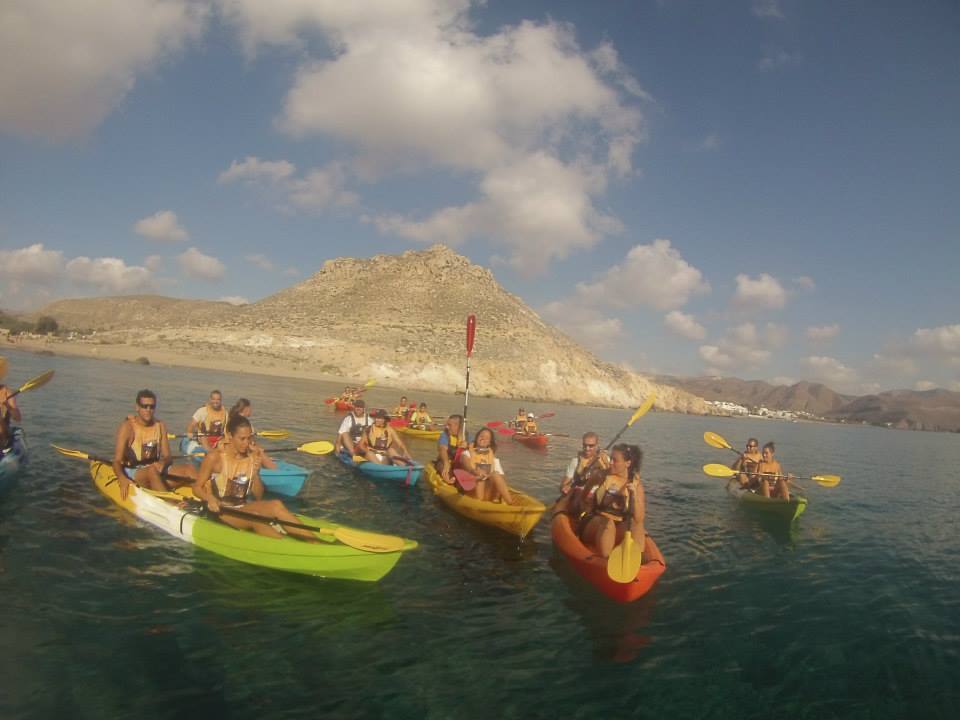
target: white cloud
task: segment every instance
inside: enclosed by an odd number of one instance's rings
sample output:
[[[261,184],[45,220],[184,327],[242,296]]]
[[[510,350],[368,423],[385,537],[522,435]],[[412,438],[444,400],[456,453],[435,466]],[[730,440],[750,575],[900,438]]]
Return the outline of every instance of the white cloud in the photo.
[[[700,358],[706,363],[705,373],[710,374],[722,374],[751,370],[769,363],[773,356],[773,351],[782,348],[788,340],[788,332],[785,326],[774,323],[767,323],[761,331],[754,323],[746,322],[728,329],[726,335],[716,343],[699,347]]]
[[[355,194],[343,189],[346,177],[342,166],[338,163],[332,163],[323,168],[311,170],[305,177],[289,181],[289,199],[293,204],[302,209],[318,211],[337,206],[347,206],[357,204],[359,197]]]
[[[577,297],[586,304],[624,308],[645,305],[661,310],[667,310],[680,307],[687,303],[692,296],[709,292],[711,287],[703,278],[701,271],[689,264],[671,244],[670,240],[658,239],[649,245],[636,245],[631,249],[622,263],[609,269],[600,280],[594,283],[578,283],[576,290]]]
[[[228,184],[236,182],[257,183],[278,183],[293,176],[296,170],[295,166],[286,160],[276,161],[265,161],[253,156],[248,156],[242,161],[233,161],[228,169],[221,172],[216,181],[220,184]]]
[[[12,250],[0,250],[0,278],[9,283],[14,295],[25,285],[33,283],[40,284],[49,284],[55,282],[62,272],[64,267],[63,252],[55,250],[47,250],[41,242],[23,248]]]
[[[914,375],[919,371],[913,359],[904,355],[886,355],[877,353],[873,355],[870,365],[876,371],[885,374],[893,374],[897,376],[907,376]]]
[[[152,272],[156,273],[163,267],[163,258],[158,255],[149,255],[144,260],[144,267],[145,267]]]
[[[911,345],[916,349],[936,355],[960,355],[960,324],[927,328],[921,328],[915,331],[911,339]]]
[[[222,262],[214,257],[203,254],[196,247],[192,247],[176,257],[182,271],[192,278],[217,281],[221,279],[226,271]]]
[[[708,133],[701,141],[695,145],[694,150],[703,151],[707,152],[716,150],[720,148],[721,144],[719,136],[715,133]]]
[[[776,309],[784,307],[787,295],[785,290],[777,279],[766,273],[762,273],[755,280],[745,274],[738,274],[736,278],[737,287],[733,299],[733,305],[743,310]]]
[[[179,223],[177,215],[169,210],[165,210],[141,219],[133,226],[136,233],[148,239],[161,242],[179,242],[189,240],[189,234]]]
[[[723,351],[717,345],[703,345],[698,348],[699,354],[706,364],[705,372],[709,375],[723,375],[737,367],[738,363],[732,356]]]
[[[262,254],[251,254],[244,257],[246,261],[251,263],[261,269],[268,272],[274,270],[274,264],[268,257]]]
[[[245,305],[249,304],[249,300],[242,296],[231,295],[229,296],[223,296],[219,298],[219,302],[225,302],[237,306]]]
[[[827,356],[809,356],[802,361],[808,367],[811,374],[815,379],[820,380],[829,384],[842,385],[853,382],[859,377],[855,370],[846,366],[835,358]]]
[[[798,53],[791,53],[781,49],[771,49],[764,54],[757,64],[758,69],[764,72],[768,72],[776,70],[780,68],[798,65],[802,63],[803,59],[802,55]]]
[[[59,141],[84,136],[96,128],[134,86],[138,75],[151,70],[164,60],[180,51],[187,42],[200,36],[208,14],[207,4],[188,0],[126,0],[114,4],[88,0],[6,0],[0,4],[0,88],[0,132]]]
[[[840,329],[839,324],[834,324],[818,326],[811,326],[807,328],[806,333],[807,338],[814,342],[824,343],[838,336]]]
[[[80,256],[68,261],[65,267],[67,277],[77,286],[88,286],[100,292],[113,293],[147,292],[155,288],[152,273],[144,266],[129,266],[120,258],[103,257],[92,259],[84,256]]]
[[[622,322],[617,318],[606,317],[597,311],[569,301],[557,301],[546,304],[539,314],[594,352],[613,348],[622,341],[623,329]]]
[[[816,288],[816,284],[813,278],[809,276],[804,275],[794,278],[793,281],[794,285],[800,290],[811,291]]]
[[[917,391],[926,391],[936,389],[938,386],[938,384],[929,380],[920,380],[915,383],[913,389]]]
[[[695,319],[693,315],[687,314],[677,310],[673,310],[666,315],[664,319],[664,325],[672,332],[682,337],[692,340],[703,340],[706,336],[706,328]]]
[[[780,0],[753,0],[751,10],[754,15],[758,17],[765,18],[783,19],[785,17],[782,9]]]
[[[523,22],[480,36],[469,25],[467,0],[401,0],[387,4],[363,0],[347,3],[289,2],[266,4],[252,0],[221,0],[225,15],[238,27],[249,54],[263,43],[302,48],[301,39],[320,32],[335,50],[331,58],[302,64],[297,70],[276,127],[295,137],[325,136],[354,152],[348,173],[372,183],[387,173],[444,170],[476,186],[476,197],[456,206],[435,208],[416,217],[369,213],[381,230],[422,241],[455,244],[477,236],[503,246],[513,266],[533,272],[552,260],[592,246],[622,226],[601,209],[598,200],[610,178],[631,175],[633,147],[645,138],[645,123],[636,101],[647,97],[635,79],[628,74],[610,43],[585,52],[577,45],[572,28],[566,24]]]

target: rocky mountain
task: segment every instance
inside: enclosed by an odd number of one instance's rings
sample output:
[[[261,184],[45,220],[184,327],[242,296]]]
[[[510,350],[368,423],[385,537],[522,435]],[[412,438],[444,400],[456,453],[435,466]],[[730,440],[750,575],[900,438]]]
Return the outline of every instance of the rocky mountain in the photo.
[[[469,313],[477,314],[477,334],[471,373],[471,392],[498,396],[627,407],[639,405],[651,391],[656,391],[658,409],[704,414],[710,411],[704,400],[676,387],[660,386],[649,379],[600,360],[546,322],[517,297],[505,291],[490,272],[439,244],[423,251],[358,259],[342,258],[328,261],[311,278],[251,305],[233,306],[226,303],[143,296],[66,300],[52,303],[39,312],[54,317],[62,327],[97,331],[89,342],[137,344],[147,354],[151,345],[177,350],[183,357],[249,357],[252,367],[265,362],[284,363],[325,374],[358,379],[373,377],[405,389],[451,391],[464,386],[465,320]]]
[[[939,389],[923,391],[898,390],[856,398],[828,416],[846,422],[862,422],[901,429],[947,431],[960,432],[960,393]]]
[[[761,381],[751,381],[725,377],[706,377],[684,378],[669,376],[656,376],[657,381],[683,389],[707,400],[723,400],[737,403],[749,408],[762,407],[779,410],[803,411],[821,417],[838,410],[851,401],[854,397],[839,394],[822,384],[802,381],[790,386],[774,385]]]

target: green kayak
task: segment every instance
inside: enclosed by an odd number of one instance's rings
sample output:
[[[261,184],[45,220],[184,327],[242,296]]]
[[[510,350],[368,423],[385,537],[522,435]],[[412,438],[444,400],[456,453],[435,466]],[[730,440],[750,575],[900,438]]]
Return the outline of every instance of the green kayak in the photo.
[[[781,517],[791,522],[798,517],[805,511],[807,504],[807,498],[792,493],[789,501],[778,498],[769,498],[748,490],[742,490],[734,483],[730,483],[727,487],[729,493],[735,497],[742,506],[754,511],[769,515]]]

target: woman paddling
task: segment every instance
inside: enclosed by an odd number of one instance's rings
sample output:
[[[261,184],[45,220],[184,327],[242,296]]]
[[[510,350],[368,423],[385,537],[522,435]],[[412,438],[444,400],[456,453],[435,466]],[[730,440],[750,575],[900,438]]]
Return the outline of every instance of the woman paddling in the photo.
[[[768,442],[763,446],[761,460],[757,469],[759,476],[759,486],[757,493],[765,497],[781,498],[785,500],[790,500],[789,483],[793,476],[785,475],[780,464],[774,457],[775,447],[773,442]]]
[[[759,489],[759,478],[755,473],[762,459],[759,449],[759,441],[755,438],[749,438],[746,444],[745,452],[740,455],[731,466],[731,469],[739,471],[740,474],[736,477],[742,489],[749,489],[755,491]]]
[[[496,442],[493,430],[483,427],[475,435],[473,443],[461,453],[460,462],[464,469],[475,475],[477,479],[476,486],[466,494],[477,499],[491,501],[501,500],[507,504],[514,504],[500,461],[496,456]]]
[[[258,443],[256,439],[256,432],[251,423],[251,429],[252,433],[251,442],[252,447],[260,454],[260,463],[262,467],[269,469],[275,469],[278,467],[276,461],[274,461]],[[247,418],[249,420],[253,413],[252,404],[248,399],[240,397],[229,411],[228,417],[237,414]]]
[[[250,442],[253,434],[249,419],[235,413],[227,420],[225,442],[206,456],[198,472],[199,477],[193,489],[194,495],[205,501],[210,511],[218,515],[222,522],[235,528],[250,530],[267,537],[280,538],[287,534],[295,535],[305,540],[316,541],[315,536],[307,530],[286,526],[286,533],[275,527],[274,520],[291,523],[301,522],[278,500],[262,500],[264,489],[259,476],[259,454]],[[225,508],[241,508],[243,512],[262,516],[264,520],[260,521],[220,512]]]
[[[642,452],[637,445],[619,444],[613,447],[610,458],[610,468],[605,478],[593,489],[589,491],[584,501],[587,510],[580,524],[580,535],[583,542],[603,557],[608,557],[615,546],[620,543],[628,528],[642,549],[645,542],[645,497],[640,475]]]

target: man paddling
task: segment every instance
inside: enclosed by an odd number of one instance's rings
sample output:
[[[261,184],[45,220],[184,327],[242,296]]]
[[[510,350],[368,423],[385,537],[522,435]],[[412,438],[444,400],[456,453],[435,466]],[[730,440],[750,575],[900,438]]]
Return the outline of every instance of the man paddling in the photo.
[[[147,388],[138,392],[135,402],[136,412],[123,420],[117,429],[113,465],[113,469],[118,479],[121,499],[126,499],[131,481],[137,485],[157,491],[169,491],[166,481],[167,474],[194,479],[196,475],[192,465],[172,465],[171,457],[165,424],[156,417],[157,395]]]
[[[366,412],[365,401],[361,398],[356,400],[352,411],[345,417],[341,423],[335,445],[338,453],[345,448],[352,455],[357,453],[356,445],[359,443],[365,429],[372,424],[370,416]]]
[[[7,363],[5,358],[0,357],[0,450],[5,450],[11,446],[13,438],[12,429],[12,422],[21,423],[22,416],[12,389],[1,382],[6,373]]]
[[[186,433],[192,437],[196,436],[199,443],[206,452],[214,448],[223,436],[228,414],[222,403],[222,393],[218,390],[213,390],[209,396],[208,402],[194,413],[187,427]]]
[[[597,433],[589,431],[582,436],[582,449],[568,464],[560,489],[563,497],[555,504],[555,512],[565,512],[571,515],[575,524],[582,511],[581,503],[583,492],[588,484],[595,484],[603,478],[610,466],[610,458],[604,449],[600,447],[600,439]]]

